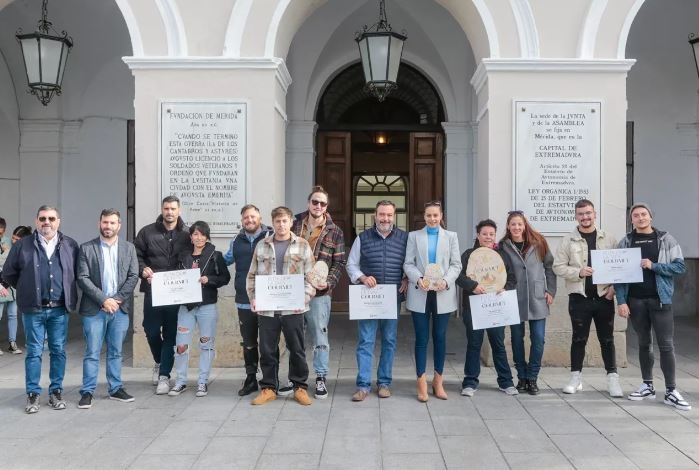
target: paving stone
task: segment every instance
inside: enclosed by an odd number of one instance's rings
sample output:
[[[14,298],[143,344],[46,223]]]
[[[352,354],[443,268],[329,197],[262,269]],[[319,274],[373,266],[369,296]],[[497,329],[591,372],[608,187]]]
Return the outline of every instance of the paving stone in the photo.
[[[319,427],[311,421],[278,421],[269,439],[263,454],[281,454],[285,455],[296,454],[311,454],[319,456],[322,450],[323,442],[325,435],[325,427]]]
[[[494,440],[488,435],[481,435],[479,436],[470,436],[467,438],[460,436],[440,436],[438,440],[441,452],[448,469],[459,470],[463,470],[468,462],[468,469],[485,469],[489,470],[510,469],[503,457]]]
[[[485,423],[493,437],[497,445],[502,452],[541,452],[548,453],[557,451],[555,447],[549,440],[548,437],[541,429],[535,421],[531,419],[526,420],[513,419],[509,420],[486,420]]]
[[[661,469],[665,470],[676,469],[681,469],[686,470],[699,468],[699,462],[695,461],[678,451],[668,451],[666,452],[656,451],[650,452],[625,452],[626,456],[637,465],[640,469],[647,470],[654,470]]]
[[[272,454],[263,454],[260,458],[256,467],[257,470],[266,470],[278,468],[281,466],[284,470],[307,470],[310,468],[319,468],[320,454],[302,454],[291,454],[283,456]]]
[[[415,454],[389,454],[383,454],[383,470],[442,470],[446,469],[446,465],[441,454],[441,453],[413,455]]]
[[[397,420],[382,420],[381,429],[381,435],[382,451],[384,454],[399,453],[434,453],[439,452],[439,448],[433,427],[431,421]]]
[[[150,454],[141,454],[133,461],[129,467],[129,470],[151,470],[161,468],[166,461],[167,470],[188,470],[193,466],[198,456],[189,454],[173,454],[171,453],[166,456]]]
[[[569,470],[574,468],[565,456],[559,453],[539,453],[535,452],[515,453],[506,453],[503,454],[511,468],[533,469],[538,468],[549,470]]]
[[[254,469],[262,453],[267,442],[266,437],[250,437],[227,436],[223,437],[215,437],[211,439],[208,445],[200,455],[192,468],[209,469],[221,468],[232,469]]]

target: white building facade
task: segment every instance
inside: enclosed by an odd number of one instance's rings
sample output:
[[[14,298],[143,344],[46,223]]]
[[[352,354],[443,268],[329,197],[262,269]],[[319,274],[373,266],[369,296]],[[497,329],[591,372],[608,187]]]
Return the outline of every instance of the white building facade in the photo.
[[[330,212],[343,223],[348,238],[367,221],[365,206],[379,197],[401,199],[400,222],[412,229],[424,202],[431,198],[443,200],[449,228],[458,232],[462,251],[471,246],[475,223],[488,216],[503,226],[508,210],[517,209],[517,181],[529,172],[516,140],[518,103],[593,104],[598,120],[593,146],[595,191],[591,192],[600,216],[599,225],[619,238],[627,229],[626,209],[632,201],[644,201],[654,209],[654,225],[671,232],[681,243],[689,269],[675,293],[675,315],[698,315],[695,299],[699,253],[699,100],[699,80],[686,35],[699,31],[699,2],[685,0],[386,0],[389,23],[407,33],[398,91],[383,105],[373,104],[357,82],[359,53],[353,33],[378,19],[378,0],[305,0],[51,0],[48,14],[57,29],[68,31],[76,44],[68,60],[62,94],[45,107],[26,91],[26,78],[14,32],[32,30],[40,14],[40,2],[32,0],[0,0],[0,205],[10,230],[18,224],[32,225],[39,204],[56,204],[61,210],[63,231],[82,242],[95,236],[100,209],[114,206],[124,213],[126,235],[155,220],[163,192],[161,102],[234,103],[245,104],[244,172],[237,186],[237,196],[261,207],[266,222],[271,209],[282,204],[302,211],[310,187],[319,181],[332,192]],[[567,364],[570,335],[566,293],[561,281],[547,335],[547,364]],[[221,334],[231,339],[219,342],[219,365],[232,365],[240,361],[234,305],[230,288],[221,302]],[[148,360],[138,317],[134,319],[134,365],[146,364]],[[617,348],[624,357],[624,322],[618,322]],[[224,251],[232,234],[223,232],[212,241]],[[374,136],[385,132],[393,142],[377,148]],[[547,234],[554,247],[561,233]]]

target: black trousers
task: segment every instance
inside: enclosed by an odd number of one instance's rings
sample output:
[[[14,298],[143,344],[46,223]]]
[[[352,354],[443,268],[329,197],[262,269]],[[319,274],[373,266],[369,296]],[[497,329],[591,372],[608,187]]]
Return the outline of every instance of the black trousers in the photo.
[[[651,331],[654,331],[660,353],[660,365],[665,381],[666,388],[675,388],[675,377],[674,330],[674,318],[671,304],[661,304],[658,298],[647,298],[641,299],[629,297],[628,302],[630,313],[629,319],[638,337],[639,349],[639,360],[643,381],[653,381],[653,373],[654,357]]]
[[[276,315],[272,317],[258,315],[259,335],[260,365],[263,376],[259,383],[262,388],[278,389],[279,350],[278,345],[281,333],[283,332],[289,354],[289,380],[294,383],[294,388],[300,388],[307,389],[307,382],[309,370],[306,360],[304,338],[304,314],[291,314],[289,315]]]
[[[615,315],[614,302],[605,298],[591,298],[572,293],[569,297],[569,311],[572,327],[572,338],[570,354],[571,358],[571,371],[581,371],[585,354],[585,347],[588,340],[591,324],[594,321],[604,364],[607,373],[617,373],[614,340],[614,321]]]
[[[174,364],[174,349],[176,340],[179,305],[172,305],[152,307],[152,297],[150,292],[146,292],[144,299],[144,312],[142,325],[155,363],[160,364],[159,375],[169,377]]]
[[[257,372],[259,360],[258,343],[258,315],[249,309],[238,308],[238,312],[240,333],[242,338],[243,351],[243,355],[245,366],[246,375],[253,375]]]

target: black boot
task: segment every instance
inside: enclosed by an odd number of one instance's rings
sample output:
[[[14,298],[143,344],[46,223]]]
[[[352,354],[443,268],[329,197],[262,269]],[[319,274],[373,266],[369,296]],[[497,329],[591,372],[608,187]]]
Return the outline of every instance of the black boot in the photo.
[[[536,380],[530,380],[528,384],[528,388],[527,390],[530,395],[538,395],[540,391]]]
[[[256,374],[248,374],[243,384],[242,388],[238,391],[238,395],[242,397],[250,394],[253,392],[258,390],[258,383],[256,379]]]
[[[528,389],[528,380],[524,379],[518,379],[518,384],[517,382],[516,389],[520,392],[526,392]]]

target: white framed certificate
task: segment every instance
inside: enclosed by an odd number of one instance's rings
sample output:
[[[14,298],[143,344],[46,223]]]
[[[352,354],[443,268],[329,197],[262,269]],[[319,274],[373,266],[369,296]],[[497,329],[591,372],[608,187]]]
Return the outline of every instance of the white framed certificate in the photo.
[[[290,274],[288,275],[255,275],[255,306],[257,311],[272,311],[305,310],[305,297],[304,274]]]
[[[641,266],[641,248],[625,248],[623,249],[595,250],[591,250],[591,266],[593,269],[592,279],[594,284],[635,283],[643,282],[643,274]]]
[[[158,272],[154,273],[151,281],[152,301],[152,306],[177,305],[182,304],[197,303],[202,301],[202,291],[200,281],[201,274],[199,268],[182,270]]]
[[[367,287],[362,284],[349,286],[349,316],[350,320],[374,319],[397,319],[398,312],[397,295],[397,286],[394,284],[379,284],[372,288]]]
[[[469,296],[473,329],[476,330],[516,324],[520,323],[518,302],[516,290],[507,290],[499,294],[491,293]]]

